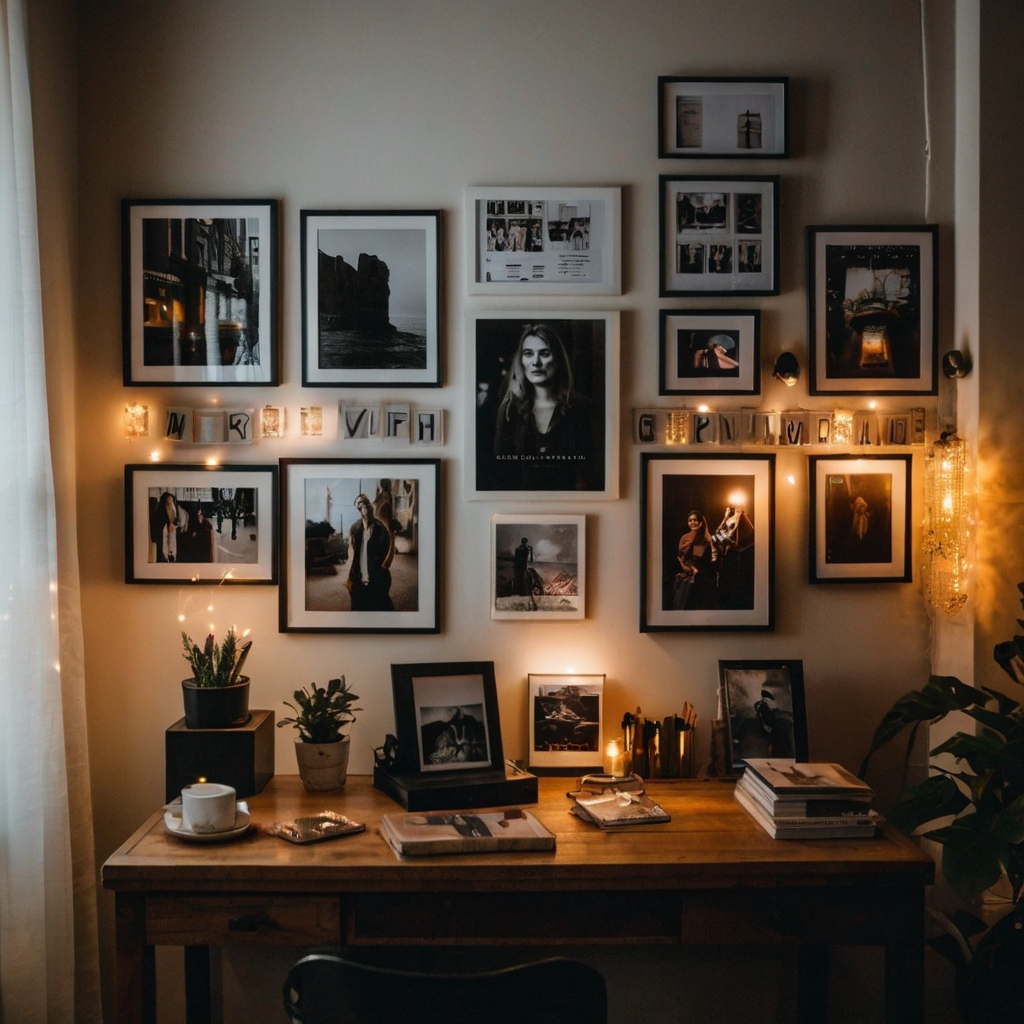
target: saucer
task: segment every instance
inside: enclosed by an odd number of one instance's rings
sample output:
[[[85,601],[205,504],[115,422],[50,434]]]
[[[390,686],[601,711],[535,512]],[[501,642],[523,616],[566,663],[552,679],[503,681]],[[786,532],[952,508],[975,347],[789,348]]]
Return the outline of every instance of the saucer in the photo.
[[[237,802],[235,821],[232,828],[211,832],[196,832],[182,824],[180,799],[165,806],[164,821],[165,829],[171,835],[185,841],[208,843],[237,838],[247,833],[251,827],[251,818],[247,804],[243,801]]]

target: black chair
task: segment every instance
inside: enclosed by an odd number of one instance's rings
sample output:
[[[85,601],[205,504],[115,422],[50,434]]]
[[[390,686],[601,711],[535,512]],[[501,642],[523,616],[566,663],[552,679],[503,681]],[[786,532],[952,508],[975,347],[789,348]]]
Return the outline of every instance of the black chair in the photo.
[[[293,1024],[607,1024],[606,986],[602,974],[579,961],[557,957],[492,971],[452,974],[416,972],[359,964],[332,953],[312,953],[298,960],[291,969],[283,989],[284,1005]]]

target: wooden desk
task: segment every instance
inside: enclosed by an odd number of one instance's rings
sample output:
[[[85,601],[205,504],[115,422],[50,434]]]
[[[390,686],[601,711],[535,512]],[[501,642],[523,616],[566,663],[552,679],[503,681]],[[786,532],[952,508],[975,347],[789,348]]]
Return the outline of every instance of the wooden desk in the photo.
[[[103,885],[116,893],[116,1023],[135,1024],[155,1021],[155,945],[185,946],[189,1021],[209,1019],[209,946],[241,944],[306,945],[329,943],[348,945],[661,943],[698,946],[740,944],[792,948],[798,955],[800,1020],[824,1021],[828,945],[884,945],[886,1020],[919,1023],[923,1015],[924,894],[935,873],[932,860],[888,826],[876,839],[772,841],[733,799],[731,782],[650,783],[649,792],[673,815],[670,823],[614,832],[600,831],[569,814],[565,792],[571,779],[540,779],[540,802],[530,809],[558,836],[555,852],[398,859],[376,832],[381,814],[401,808],[374,789],[367,777],[353,777],[339,794],[306,795],[297,776],[276,776],[249,804],[255,824],[263,826],[330,808],[367,823],[366,834],[300,846],[259,832],[225,844],[188,844],[167,835],[158,811],[103,864]]]

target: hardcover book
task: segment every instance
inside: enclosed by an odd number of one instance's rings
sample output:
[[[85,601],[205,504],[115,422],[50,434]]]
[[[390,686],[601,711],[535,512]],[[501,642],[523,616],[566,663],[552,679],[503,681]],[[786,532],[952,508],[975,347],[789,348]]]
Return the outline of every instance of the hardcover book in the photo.
[[[413,856],[470,853],[554,850],[556,837],[532,814],[519,808],[509,808],[504,810],[479,812],[471,811],[421,814],[403,813],[386,814],[381,817],[380,832],[397,854]]]
[[[734,789],[734,798],[773,839],[869,838],[875,835],[877,824],[880,819],[876,812],[869,812],[866,821],[862,818],[782,818],[774,817],[760,804],[739,786]]]
[[[747,758],[746,765],[772,792],[778,799],[793,797],[825,797],[872,796],[873,792],[869,786],[842,766],[834,763],[806,763],[784,758],[771,758],[763,759]]]

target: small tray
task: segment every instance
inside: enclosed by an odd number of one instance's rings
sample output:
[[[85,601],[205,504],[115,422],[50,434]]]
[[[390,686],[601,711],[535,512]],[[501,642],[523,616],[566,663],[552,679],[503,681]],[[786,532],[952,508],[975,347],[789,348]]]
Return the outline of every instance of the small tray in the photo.
[[[355,834],[365,831],[365,824],[352,821],[345,816],[331,811],[324,811],[317,815],[302,817],[291,821],[275,823],[267,829],[269,834],[297,844],[308,844]]]

